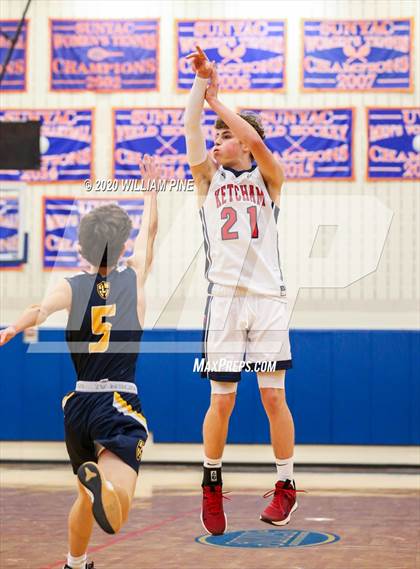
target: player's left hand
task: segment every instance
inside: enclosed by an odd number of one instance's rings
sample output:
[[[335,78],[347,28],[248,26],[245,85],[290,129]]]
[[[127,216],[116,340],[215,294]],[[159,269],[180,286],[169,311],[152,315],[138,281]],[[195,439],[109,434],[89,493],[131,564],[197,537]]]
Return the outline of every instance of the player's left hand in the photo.
[[[211,100],[217,99],[219,85],[217,72],[216,63],[212,61],[212,71],[209,84],[206,90],[205,97],[206,101],[210,104]]]
[[[139,161],[139,166],[141,177],[143,181],[146,185],[153,180],[156,182],[162,178],[162,170],[155,156],[152,156],[148,154],[144,154],[143,159]]]
[[[10,326],[0,331],[0,346],[3,346],[15,337],[17,333],[16,330],[13,326]]]

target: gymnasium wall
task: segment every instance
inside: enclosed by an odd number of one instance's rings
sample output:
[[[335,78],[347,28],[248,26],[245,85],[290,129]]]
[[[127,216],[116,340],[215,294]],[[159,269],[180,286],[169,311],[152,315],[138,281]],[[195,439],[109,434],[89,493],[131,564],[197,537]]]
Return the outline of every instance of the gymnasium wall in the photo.
[[[295,367],[287,372],[287,396],[295,421],[297,444],[419,445],[420,441],[420,385],[416,371],[420,342],[420,333],[414,331],[320,330],[291,330],[291,341]],[[208,404],[209,384],[192,371],[195,357],[201,357],[200,348],[201,333],[195,330],[156,330],[145,332],[143,346],[163,347],[159,354],[143,351],[139,359],[137,378],[144,412],[155,442],[200,443],[202,422]],[[20,337],[6,345],[2,354],[2,375],[0,383],[0,440],[63,440],[61,398],[74,388],[74,373],[69,355],[52,350],[48,353],[28,352]],[[269,443],[268,424],[259,397],[256,380],[252,374],[243,374],[238,390],[237,403],[231,419],[228,443]],[[56,346],[64,341],[63,331],[43,330],[40,336],[40,345]],[[176,354],[165,352],[164,344],[176,343],[181,347]],[[181,346],[186,343],[193,348],[191,353],[183,353]]]
[[[246,93],[222,94],[223,100],[232,107],[354,107],[356,112],[354,159],[356,179],[352,182],[287,182],[284,189],[280,221],[281,251],[286,281],[298,276],[309,256],[307,228],[314,228],[309,240],[315,238],[313,200],[325,211],[335,206],[334,199],[345,197],[374,197],[394,215],[376,270],[342,288],[312,286],[300,290],[291,325],[301,328],[414,328],[418,327],[419,277],[419,191],[415,182],[365,182],[366,148],[365,108],[369,106],[414,106],[419,102],[419,82],[416,70],[419,59],[419,5],[414,1],[374,0],[326,1],[241,2],[240,16],[244,18],[263,17],[287,19],[287,86],[284,94]],[[187,95],[176,93],[174,86],[174,19],[179,18],[238,18],[238,2],[165,2],[36,0],[30,8],[28,91],[22,94],[1,94],[2,108],[95,108],[94,170],[98,178],[110,178],[112,162],[112,107],[171,106],[185,107]],[[414,49],[415,89],[413,93],[299,93],[299,59],[301,36],[301,22],[303,18],[373,18],[414,17]],[[49,92],[49,18],[133,17],[160,17],[160,92],[99,94],[90,92],[70,93]],[[201,230],[193,196],[182,193],[167,193],[159,197],[160,230],[156,247],[156,261],[147,288],[149,326],[171,328],[199,328],[201,324],[205,297],[204,266]],[[41,255],[41,196],[89,196],[81,185],[45,184],[31,186],[26,193],[26,220],[30,235],[29,263],[20,271],[0,272],[3,301],[0,322],[4,324],[13,320],[24,305],[38,301],[48,287],[65,273],[61,271],[57,274],[43,271]],[[19,18],[25,5],[23,0],[1,4],[1,18]],[[65,314],[59,314],[46,325],[61,327],[65,321]],[[350,249],[345,255],[363,255]],[[365,242],[371,238],[369,223],[369,232],[365,237]]]

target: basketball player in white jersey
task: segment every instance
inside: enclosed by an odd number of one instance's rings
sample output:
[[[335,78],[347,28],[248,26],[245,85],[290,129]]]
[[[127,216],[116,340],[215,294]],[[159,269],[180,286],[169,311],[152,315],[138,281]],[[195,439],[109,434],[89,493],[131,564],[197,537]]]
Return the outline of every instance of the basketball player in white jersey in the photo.
[[[187,155],[197,191],[206,252],[206,277],[210,283],[204,321],[204,348],[206,376],[211,382],[211,401],[203,425],[204,448],[202,522],[206,531],[214,535],[225,533],[227,523],[223,508],[222,483],[222,457],[228,431],[229,419],[234,406],[241,369],[256,370],[262,402],[269,421],[271,438],[277,469],[275,488],[267,494],[274,494],[272,502],[259,517],[262,521],[276,525],[287,524],[293,511],[297,508],[295,484],[293,478],[294,423],[285,399],[285,370],[292,367],[287,324],[285,291],[280,264],[278,246],[277,221],[280,193],[284,178],[282,168],[264,142],[264,132],[258,117],[252,114],[236,114],[218,100],[218,85],[215,65],[209,62],[199,46],[190,57],[196,76],[188,101],[185,116]],[[217,114],[215,145],[208,155],[200,123],[204,99]]]

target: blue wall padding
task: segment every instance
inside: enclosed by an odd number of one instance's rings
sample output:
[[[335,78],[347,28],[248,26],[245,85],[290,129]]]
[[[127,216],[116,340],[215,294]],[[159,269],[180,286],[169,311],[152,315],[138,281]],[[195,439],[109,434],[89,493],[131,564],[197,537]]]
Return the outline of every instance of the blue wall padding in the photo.
[[[287,396],[295,420],[297,444],[390,444],[407,445],[420,444],[420,400],[419,363],[420,333],[416,331],[340,330],[291,330],[293,369],[287,372]],[[28,352],[21,335],[0,350],[0,438],[4,440],[63,440],[61,398],[74,387],[75,376],[68,353],[37,354]],[[194,359],[202,354],[184,354],[181,350],[177,353],[145,353],[140,355],[137,378],[144,410],[156,442],[201,442],[202,421],[207,408],[210,390],[208,382],[192,371]],[[269,443],[268,424],[260,401],[255,374],[244,374],[238,393],[237,403],[231,419],[229,437],[229,443]],[[154,330],[145,332],[144,340],[150,342],[201,342],[201,331]],[[40,342],[59,342],[64,340],[63,330],[40,330]]]

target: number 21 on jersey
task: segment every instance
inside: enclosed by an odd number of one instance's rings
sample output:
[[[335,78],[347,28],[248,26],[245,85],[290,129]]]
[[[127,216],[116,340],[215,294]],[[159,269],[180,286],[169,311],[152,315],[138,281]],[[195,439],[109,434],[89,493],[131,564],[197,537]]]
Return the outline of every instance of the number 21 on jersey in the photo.
[[[232,207],[228,206],[221,209],[221,218],[226,220],[221,229],[221,237],[223,241],[229,240],[238,239],[239,235],[238,231],[234,231],[233,228],[237,220],[237,211]],[[258,238],[259,234],[257,222],[257,210],[256,206],[251,206],[246,209],[249,217],[251,236],[254,239]]]

